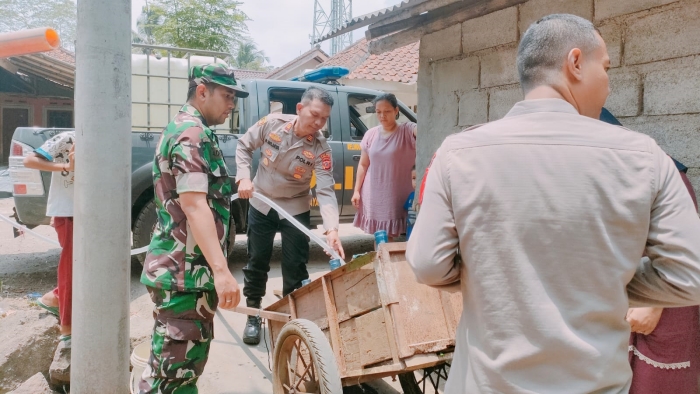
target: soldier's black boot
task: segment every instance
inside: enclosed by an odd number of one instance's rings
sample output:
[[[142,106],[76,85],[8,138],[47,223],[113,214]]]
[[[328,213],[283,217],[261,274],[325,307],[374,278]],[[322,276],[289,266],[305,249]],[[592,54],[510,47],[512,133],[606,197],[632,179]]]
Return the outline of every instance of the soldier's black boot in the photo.
[[[243,343],[250,345],[255,345],[259,344],[260,340],[261,328],[261,318],[254,316],[249,316],[244,330],[243,339]]]

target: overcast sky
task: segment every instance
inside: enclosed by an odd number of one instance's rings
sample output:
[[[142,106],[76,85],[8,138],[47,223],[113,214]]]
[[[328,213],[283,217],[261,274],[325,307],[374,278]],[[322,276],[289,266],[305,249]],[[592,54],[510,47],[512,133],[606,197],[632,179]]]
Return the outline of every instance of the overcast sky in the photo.
[[[314,0],[243,0],[242,10],[248,15],[251,20],[247,22],[250,34],[260,49],[264,50],[273,66],[281,66],[310,48],[309,37],[312,32]],[[381,9],[401,2],[401,0],[353,0],[353,17],[355,17]],[[136,20],[146,0],[132,0],[132,27],[135,28]],[[354,32],[353,42],[363,37],[365,29],[359,29]],[[326,12],[330,13],[331,0],[322,0],[321,2]],[[325,42],[321,47],[328,53],[329,51],[329,43]]]

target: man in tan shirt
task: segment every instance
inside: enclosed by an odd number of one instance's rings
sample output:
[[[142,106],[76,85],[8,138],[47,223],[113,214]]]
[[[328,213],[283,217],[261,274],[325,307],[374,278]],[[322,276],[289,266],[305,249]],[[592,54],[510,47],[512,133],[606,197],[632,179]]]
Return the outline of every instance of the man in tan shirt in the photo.
[[[408,245],[407,258],[420,282],[430,285],[444,285],[461,280],[464,310],[456,335],[456,350],[445,393],[627,393],[632,379],[627,350],[630,326],[624,319],[629,306],[683,306],[700,304],[700,220],[673,162],[650,137],[596,120],[608,94],[608,53],[602,38],[590,22],[572,15],[550,15],[530,26],[519,45],[517,65],[526,100],[516,104],[504,119],[449,136],[435,155],[428,177],[421,210]],[[650,259],[640,264],[644,251]]]
[[[309,238],[261,200],[252,197],[252,192],[256,191],[271,199],[305,226],[310,227],[311,180],[314,172],[316,177],[316,193],[328,242],[344,259],[344,253],[338,236],[339,212],[334,188],[331,149],[320,131],[326,124],[334,99],[323,89],[311,87],[306,90],[297,106],[297,115],[273,114],[263,118],[247,131],[238,142],[236,153],[238,192],[241,198],[251,198],[248,219],[248,249],[249,261],[244,270],[244,294],[248,307],[259,308],[265,293],[275,233],[279,231],[282,237],[282,260],[283,294],[287,294],[300,287],[302,280],[309,278],[306,266],[309,254]],[[244,332],[243,341],[248,344],[258,344],[260,339],[260,317],[250,316]],[[258,147],[261,151],[261,158],[255,178],[251,183],[251,167],[253,153]]]

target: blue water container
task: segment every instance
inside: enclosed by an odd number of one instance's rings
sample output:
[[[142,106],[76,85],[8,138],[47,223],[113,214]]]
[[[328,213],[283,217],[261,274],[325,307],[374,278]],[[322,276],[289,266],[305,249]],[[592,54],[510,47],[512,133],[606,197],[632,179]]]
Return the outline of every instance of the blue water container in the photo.
[[[343,262],[339,259],[331,259],[329,263],[331,272],[332,271],[336,269],[341,267],[342,263]]]
[[[380,230],[374,233],[375,241],[375,250],[378,250],[379,245],[383,243],[387,243],[388,241],[388,235],[386,231],[384,230]]]
[[[302,283],[302,287],[308,285],[310,282],[311,284],[311,279],[304,279],[303,281],[302,279],[301,285]]]

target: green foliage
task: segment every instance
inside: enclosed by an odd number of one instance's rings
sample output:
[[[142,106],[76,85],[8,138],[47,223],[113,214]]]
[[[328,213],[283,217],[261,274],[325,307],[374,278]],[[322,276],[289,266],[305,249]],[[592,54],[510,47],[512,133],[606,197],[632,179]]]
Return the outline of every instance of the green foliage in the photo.
[[[239,45],[235,53],[234,62],[233,66],[239,69],[253,70],[264,71],[270,68],[264,64],[270,60],[265,55],[264,51],[258,49],[254,42],[246,42]]]
[[[136,25],[136,31],[132,33],[134,37],[133,42],[152,45],[156,43],[153,30],[163,23],[164,19],[163,10],[159,7],[149,7],[145,6],[142,8],[141,15],[137,18]]]
[[[54,29],[59,33],[61,40],[61,46],[73,51],[76,37],[77,16],[76,3],[72,0],[0,0],[0,32],[8,32],[41,27],[50,27]]]
[[[149,11],[143,14],[142,26],[143,32],[139,31],[140,38],[148,40],[153,39],[153,43],[178,47],[224,52],[231,53],[240,44],[245,41],[247,30],[245,23],[248,18],[239,8],[241,2],[233,0],[156,0],[149,6]]]

